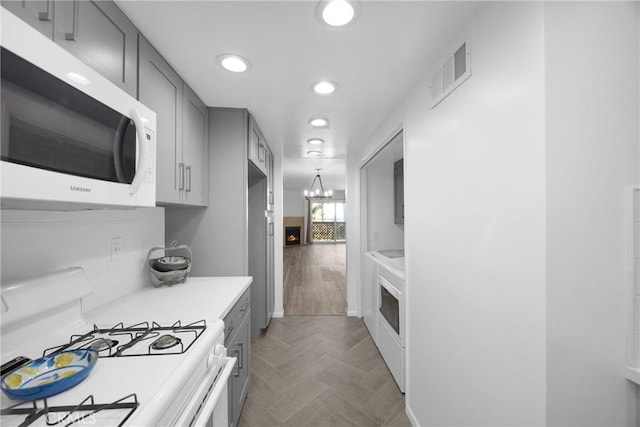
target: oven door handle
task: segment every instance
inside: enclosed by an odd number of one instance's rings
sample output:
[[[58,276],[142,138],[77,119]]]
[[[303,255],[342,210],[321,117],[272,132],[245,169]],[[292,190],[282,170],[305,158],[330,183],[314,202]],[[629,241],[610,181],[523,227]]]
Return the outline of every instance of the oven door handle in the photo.
[[[195,427],[206,427],[208,421],[211,417],[214,411],[216,405],[222,396],[222,394],[227,392],[227,382],[236,363],[236,358],[227,358],[227,363],[219,378],[216,383],[216,384],[205,401],[202,405],[202,408],[191,425]],[[225,395],[225,402],[227,402],[226,397]],[[226,403],[225,403],[225,410],[227,405]]]
[[[217,369],[211,370],[194,393],[194,397],[185,409],[177,421],[175,425],[180,426],[193,426],[197,427],[202,426],[204,427],[211,416],[214,408],[216,404],[221,397],[223,392],[227,391],[227,382],[236,363],[236,358],[228,357],[223,358],[224,367],[221,372]],[[200,407],[195,416],[193,414],[192,407]],[[205,396],[204,401],[200,400]],[[213,389],[209,390],[213,385]]]

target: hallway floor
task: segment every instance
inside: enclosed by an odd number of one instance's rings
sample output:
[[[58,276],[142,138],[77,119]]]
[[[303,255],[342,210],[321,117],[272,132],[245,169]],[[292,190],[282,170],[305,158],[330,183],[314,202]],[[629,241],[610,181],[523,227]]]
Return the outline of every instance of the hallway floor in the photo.
[[[399,390],[361,319],[342,316],[289,316],[273,319],[265,335],[251,344],[251,382],[248,395],[239,423],[240,427],[301,426],[391,426],[398,427],[411,426],[404,411],[404,396]]]
[[[342,243],[316,243],[309,245],[284,247],[284,316],[295,315],[323,315],[346,314],[346,245]]]

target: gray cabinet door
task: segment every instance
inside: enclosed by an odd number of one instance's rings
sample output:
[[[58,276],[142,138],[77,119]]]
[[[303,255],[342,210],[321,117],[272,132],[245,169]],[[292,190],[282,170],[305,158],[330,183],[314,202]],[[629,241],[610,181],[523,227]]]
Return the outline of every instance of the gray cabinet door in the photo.
[[[34,0],[2,0],[1,4],[7,9],[49,38],[53,40],[53,24],[55,4],[53,0],[46,0],[42,1]]]
[[[267,146],[267,157],[266,161],[267,177],[267,210],[272,213],[274,209],[274,158],[273,154]]]
[[[183,133],[182,152],[185,171],[185,188],[183,196],[183,203],[198,206],[208,206],[208,160],[208,110],[204,104],[186,84],[183,87]]]
[[[266,159],[267,149],[266,144],[260,130],[252,116],[251,118],[250,116],[249,125],[248,155],[250,160],[263,175],[267,176],[266,163]]]
[[[114,3],[110,1],[99,1],[61,0],[55,2],[55,14],[53,40],[131,95],[135,97],[137,93],[137,29]]]
[[[180,191],[184,188],[184,167],[181,163],[182,157],[182,107],[183,97],[182,92],[183,86],[182,81],[178,75],[150,44],[144,37],[140,36],[139,51],[139,100],[148,107],[156,112],[157,118],[156,159],[156,198],[158,203],[179,203],[181,199]]]
[[[229,426],[234,427],[238,425],[241,412],[248,393],[250,374],[250,326],[249,321],[250,317],[250,313],[243,320],[237,333],[228,348],[229,355],[237,358],[236,366],[228,382],[229,394]]]

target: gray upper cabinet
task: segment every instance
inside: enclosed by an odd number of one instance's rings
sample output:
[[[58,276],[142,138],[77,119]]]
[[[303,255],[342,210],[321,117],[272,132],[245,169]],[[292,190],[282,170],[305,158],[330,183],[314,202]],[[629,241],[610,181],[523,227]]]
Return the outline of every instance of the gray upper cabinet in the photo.
[[[394,162],[394,224],[404,224],[404,184],[403,163],[403,159]]]
[[[121,10],[111,1],[84,1],[78,0],[34,1],[30,0],[16,1],[3,0],[2,5],[26,22],[48,37],[131,95],[135,97],[137,93],[137,29]]]
[[[267,147],[266,169],[267,175],[267,211],[273,212],[274,208],[274,156],[270,149]]]
[[[251,162],[263,175],[267,176],[267,146],[263,136],[254,119],[250,116],[249,127],[248,150],[248,157]]]
[[[139,41],[139,100],[148,107],[155,111],[157,116],[156,161],[156,198],[159,203],[179,203],[181,199],[182,172],[177,166],[181,163],[182,158],[181,147],[178,143],[182,134],[182,81],[179,76],[149,43],[144,37],[140,36]]]
[[[43,1],[33,0],[10,0],[2,0],[1,4],[7,9],[49,38],[53,40],[53,28],[54,10],[55,6],[52,0]]]
[[[208,201],[208,110],[202,102],[188,86],[184,84],[180,77],[144,37],[140,36],[139,49],[139,100],[157,113],[156,162],[156,199],[159,204],[180,204],[198,206],[206,206]]]
[[[183,127],[182,160],[184,164],[184,186],[183,203],[191,205],[202,206],[208,206],[208,110],[206,106],[188,86],[184,83],[183,88]]]
[[[137,29],[120,9],[112,1],[100,1],[60,0],[55,2],[54,41],[113,82],[132,96],[136,97],[137,57]]]

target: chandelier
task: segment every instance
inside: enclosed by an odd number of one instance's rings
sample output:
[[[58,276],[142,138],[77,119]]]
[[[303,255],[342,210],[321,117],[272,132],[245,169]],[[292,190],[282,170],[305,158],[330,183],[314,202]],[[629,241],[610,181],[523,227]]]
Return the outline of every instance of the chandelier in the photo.
[[[310,191],[304,189],[304,195],[307,200],[313,199],[317,199],[332,198],[332,190],[325,191],[319,171],[321,169],[316,169],[316,174],[312,182]],[[319,186],[316,185],[316,180],[319,184]]]

